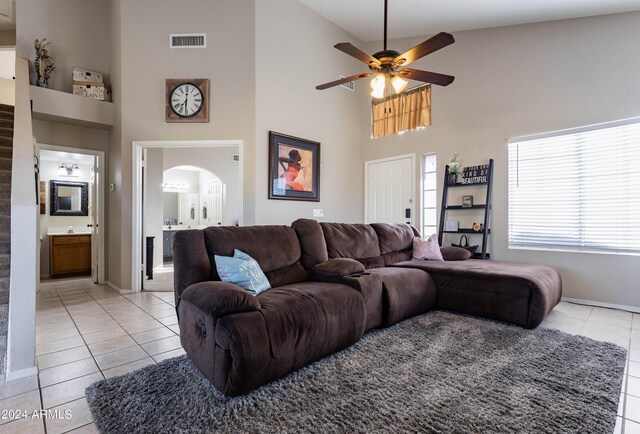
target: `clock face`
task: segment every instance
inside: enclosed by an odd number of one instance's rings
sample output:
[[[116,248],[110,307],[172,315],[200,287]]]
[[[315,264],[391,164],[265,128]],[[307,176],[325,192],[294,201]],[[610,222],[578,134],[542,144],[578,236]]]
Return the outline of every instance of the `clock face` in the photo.
[[[183,83],[178,85],[171,91],[169,103],[172,111],[177,115],[183,118],[188,118],[196,116],[201,110],[203,106],[203,94],[199,87],[191,83]]]

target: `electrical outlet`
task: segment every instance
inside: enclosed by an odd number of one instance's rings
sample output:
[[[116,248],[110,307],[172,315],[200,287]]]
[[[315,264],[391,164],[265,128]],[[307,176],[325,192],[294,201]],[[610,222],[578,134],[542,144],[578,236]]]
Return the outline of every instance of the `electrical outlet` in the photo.
[[[323,217],[324,213],[323,214],[323,209],[314,209],[313,212],[313,217]]]

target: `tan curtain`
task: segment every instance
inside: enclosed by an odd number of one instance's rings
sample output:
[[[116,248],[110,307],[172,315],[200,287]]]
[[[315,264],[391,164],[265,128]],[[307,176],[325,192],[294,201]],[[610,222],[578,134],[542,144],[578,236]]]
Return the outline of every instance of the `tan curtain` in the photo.
[[[398,94],[387,97],[381,101],[372,103],[372,132],[373,138],[380,137],[431,125],[431,86],[427,85],[422,87]]]

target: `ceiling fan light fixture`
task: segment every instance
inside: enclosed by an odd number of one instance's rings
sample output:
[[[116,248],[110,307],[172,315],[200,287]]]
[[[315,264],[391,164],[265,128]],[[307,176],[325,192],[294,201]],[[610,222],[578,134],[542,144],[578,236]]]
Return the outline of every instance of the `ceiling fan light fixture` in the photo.
[[[393,76],[391,80],[391,83],[394,88],[396,93],[400,93],[407,87],[408,83],[409,82],[405,80],[398,76]]]
[[[373,91],[375,91],[379,90],[383,91],[385,86],[385,76],[382,74],[379,74],[375,75],[370,84]]]

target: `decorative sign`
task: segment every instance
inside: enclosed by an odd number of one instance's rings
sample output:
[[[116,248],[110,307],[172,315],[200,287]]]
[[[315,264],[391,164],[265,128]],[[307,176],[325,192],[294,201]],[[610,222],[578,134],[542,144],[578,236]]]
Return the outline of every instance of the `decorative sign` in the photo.
[[[466,185],[476,184],[480,184],[487,183],[489,171],[489,164],[484,164],[484,165],[465,167],[463,169],[462,180],[462,184],[468,184]]]

